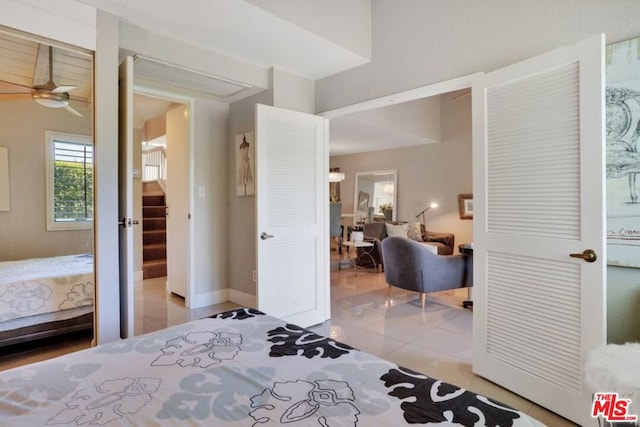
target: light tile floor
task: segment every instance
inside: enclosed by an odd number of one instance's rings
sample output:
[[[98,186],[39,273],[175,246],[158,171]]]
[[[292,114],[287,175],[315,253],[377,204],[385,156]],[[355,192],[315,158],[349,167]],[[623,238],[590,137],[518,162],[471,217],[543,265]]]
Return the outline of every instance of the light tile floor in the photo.
[[[522,411],[550,426],[576,426],[569,421],[509,391],[474,374],[471,369],[472,349],[472,311],[460,307],[467,296],[466,290],[443,292],[429,295],[425,309],[419,308],[419,295],[392,287],[390,297],[386,296],[387,288],[383,274],[356,272],[352,269],[338,270],[336,259],[332,262],[331,285],[332,319],[311,329],[317,332],[398,364],[455,384],[505,403]],[[165,293],[165,277],[136,283],[136,310],[135,325],[136,333],[145,333],[238,307],[232,303],[225,303],[194,310],[186,310],[182,298]],[[19,353],[0,355],[0,371],[50,358],[90,346],[90,336],[82,336],[51,340],[44,345],[27,346]]]
[[[576,426],[573,423],[537,405],[526,399],[472,373],[472,311],[462,308],[462,302],[468,298],[465,289],[428,294],[426,308],[420,309],[419,294],[392,287],[389,298],[383,274],[376,274],[337,269],[337,260],[332,263],[331,286],[332,320],[311,328],[318,333],[332,337],[352,346],[406,367],[455,384],[505,403],[526,413],[549,426]]]

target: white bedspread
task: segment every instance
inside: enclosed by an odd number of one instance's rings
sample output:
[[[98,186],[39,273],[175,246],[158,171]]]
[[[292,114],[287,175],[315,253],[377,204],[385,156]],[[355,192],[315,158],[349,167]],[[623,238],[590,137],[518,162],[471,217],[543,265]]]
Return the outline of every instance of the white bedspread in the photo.
[[[261,426],[394,426],[411,424],[452,426],[541,426],[538,422],[521,412],[461,388],[404,368],[251,309],[239,309],[138,337],[120,341],[0,373],[0,422],[3,426],[50,425],[81,426],[99,425],[114,426]]]
[[[88,254],[40,258],[17,261],[0,262],[0,321],[69,309],[93,305],[94,288],[93,257]]]

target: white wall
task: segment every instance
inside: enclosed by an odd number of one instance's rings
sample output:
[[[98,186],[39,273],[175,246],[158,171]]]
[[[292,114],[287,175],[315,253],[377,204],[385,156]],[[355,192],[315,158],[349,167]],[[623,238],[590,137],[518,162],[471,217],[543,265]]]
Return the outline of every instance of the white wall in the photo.
[[[259,103],[272,106],[273,98],[271,91],[264,92],[234,103],[230,105],[228,130],[229,128],[227,162],[230,166],[227,171],[228,235],[229,286],[234,292],[230,296],[232,301],[242,305],[247,304],[242,300],[248,295],[256,295],[255,284],[252,279],[252,271],[256,269],[256,235],[255,196],[236,196],[235,155],[235,138],[237,134],[255,130],[255,105]]]
[[[292,23],[352,51],[365,58],[371,58],[371,0],[324,0],[320,2],[316,0],[298,0],[294,1],[286,0],[247,0],[248,2]]]
[[[0,115],[2,122],[0,129],[0,146],[8,147],[9,161],[9,177],[11,206],[9,212],[0,212],[0,261],[85,253],[93,253],[93,230],[67,230],[46,231],[46,192],[45,165],[47,161],[45,137],[45,130],[92,136],[92,113],[85,104],[73,105],[85,116],[81,118],[70,114],[66,110],[46,108],[28,99],[16,101],[0,102]]]
[[[53,2],[10,0],[3,0],[0,4],[0,24],[27,32],[91,50],[96,50],[96,8],[71,0],[57,0]]]
[[[272,88],[273,100],[273,106],[313,114],[314,112],[315,95],[314,90],[314,82],[306,78],[272,67],[269,71],[269,87]]]
[[[119,270],[118,210],[118,174],[116,165],[118,164],[118,21],[115,16],[98,11],[97,16],[97,35],[95,61],[95,163],[96,167],[95,180],[95,199],[96,221],[95,226],[96,282],[95,341],[98,345],[120,339],[120,306],[119,275],[114,273]]]
[[[200,302],[216,303],[226,301],[229,273],[228,244],[229,240],[227,202],[227,172],[229,168],[227,136],[228,128],[229,104],[206,99],[195,99],[194,191],[194,202],[195,212],[193,217],[195,233],[194,256],[195,299]],[[204,187],[204,197],[199,196],[199,187]]]
[[[633,0],[542,0],[534,2],[516,2],[509,0],[489,0],[478,2],[459,0],[442,1],[404,0],[401,8],[393,2],[373,0],[373,50],[371,63],[316,81],[316,111],[326,111],[374,98],[477,72],[488,72],[602,32],[606,34],[608,44],[636,37],[640,34],[640,2]],[[617,342],[640,339],[640,270],[608,266],[608,339]]]
[[[229,124],[227,163],[230,167],[227,173],[228,181],[227,185],[228,197],[229,230],[228,239],[229,275],[230,300],[242,305],[246,305],[253,302],[252,296],[256,295],[256,286],[252,279],[252,273],[256,268],[256,239],[255,196],[236,196],[235,157],[235,136],[240,133],[255,130],[255,105],[259,103],[304,112],[311,112],[313,108],[314,94],[312,81],[284,71],[271,68],[269,72],[270,89],[230,105]]]
[[[143,248],[143,220],[142,197],[143,190],[142,179],[134,176],[132,181],[133,191],[133,218],[139,220],[141,226],[133,227],[134,264],[133,269],[137,280],[142,280]],[[143,129],[134,129],[133,134],[133,168],[141,171],[143,170],[142,159],[142,147]]]
[[[384,0],[372,0],[372,59],[370,63],[320,80],[316,83],[316,111],[320,112],[477,72],[487,72],[567,44],[571,44],[600,32],[607,33],[607,44],[640,35],[640,2],[633,0],[547,0],[529,1],[495,0],[474,1],[462,0],[439,1],[433,0],[404,0],[400,3]]]

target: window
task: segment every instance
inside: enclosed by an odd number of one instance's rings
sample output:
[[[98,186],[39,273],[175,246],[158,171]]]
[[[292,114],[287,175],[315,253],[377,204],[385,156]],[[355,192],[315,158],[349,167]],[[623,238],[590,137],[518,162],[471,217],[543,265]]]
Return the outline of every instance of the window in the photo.
[[[47,230],[60,230],[87,229],[92,227],[93,219],[93,150],[92,139],[88,136],[46,131],[47,159]]]
[[[392,204],[393,202],[394,185],[393,181],[383,181],[381,182],[377,182],[374,184],[373,201],[373,206],[375,206],[374,214],[383,214],[380,210],[380,206],[384,204]]]

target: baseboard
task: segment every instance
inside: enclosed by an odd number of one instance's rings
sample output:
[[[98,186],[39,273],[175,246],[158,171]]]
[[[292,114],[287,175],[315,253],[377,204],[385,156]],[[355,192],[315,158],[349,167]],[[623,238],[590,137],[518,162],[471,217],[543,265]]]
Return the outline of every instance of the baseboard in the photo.
[[[257,305],[257,296],[249,294],[233,289],[229,289],[229,301],[244,307],[250,307],[255,308]]]
[[[229,301],[244,307],[249,307],[256,308],[257,300],[256,296],[232,289],[226,289],[199,294],[190,302],[189,307],[190,309],[194,309],[220,303]]]
[[[143,271],[141,270],[139,271],[135,271],[134,274],[134,281],[142,281],[143,279]]]
[[[229,293],[227,289],[220,290],[199,294],[197,294],[193,300],[194,301],[190,301],[189,308],[194,309],[207,306],[221,303],[229,301]]]

